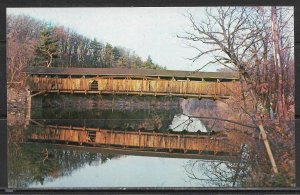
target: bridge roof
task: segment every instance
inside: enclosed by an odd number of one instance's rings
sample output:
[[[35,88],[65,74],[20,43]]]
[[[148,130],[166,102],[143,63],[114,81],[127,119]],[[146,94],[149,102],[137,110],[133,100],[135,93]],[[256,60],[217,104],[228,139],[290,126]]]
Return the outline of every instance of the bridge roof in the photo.
[[[205,72],[189,71],[167,70],[142,69],[115,68],[58,68],[36,67],[27,67],[22,71],[28,74],[37,75],[59,75],[64,76],[62,75],[69,76],[111,76],[146,77],[156,77],[171,78],[173,77],[179,79],[187,79],[185,78],[194,79],[219,79],[234,80],[238,80],[238,75],[233,72]]]

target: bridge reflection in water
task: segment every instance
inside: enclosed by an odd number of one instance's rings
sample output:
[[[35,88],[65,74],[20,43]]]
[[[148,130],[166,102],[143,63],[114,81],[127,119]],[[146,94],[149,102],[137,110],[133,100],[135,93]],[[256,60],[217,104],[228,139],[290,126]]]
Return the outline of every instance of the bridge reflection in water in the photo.
[[[144,152],[148,151],[160,153],[181,154],[208,155],[214,155],[221,156],[232,155],[234,156],[240,153],[240,147],[241,143],[234,143],[225,136],[221,136],[217,133],[213,135],[205,132],[162,132],[134,130],[128,131],[112,130],[96,128],[81,127],[57,125],[44,125],[37,123],[39,122],[32,121],[34,124],[29,125],[30,132],[27,136],[27,141],[32,142],[47,142],[66,145],[78,145],[103,148],[120,149],[130,151],[142,151]]]

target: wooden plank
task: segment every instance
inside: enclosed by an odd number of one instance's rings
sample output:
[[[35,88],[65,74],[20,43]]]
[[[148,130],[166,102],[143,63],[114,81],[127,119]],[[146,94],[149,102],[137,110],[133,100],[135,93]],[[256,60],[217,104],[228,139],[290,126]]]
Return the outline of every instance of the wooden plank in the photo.
[[[139,80],[106,78],[107,79],[99,78],[94,78],[88,79],[84,77],[80,79],[76,78],[41,78],[29,77],[28,79],[30,84],[29,89],[30,91],[39,92],[47,90],[50,93],[74,93],[97,94],[101,93],[110,94],[122,94],[143,95],[168,96],[170,95],[179,97],[220,98],[229,98],[230,95],[239,88],[239,84],[232,82],[225,82],[197,81],[185,80],[187,81],[163,80],[159,78],[155,80],[149,80],[145,79]],[[89,82],[97,80],[96,86],[92,88],[94,90],[89,90]]]

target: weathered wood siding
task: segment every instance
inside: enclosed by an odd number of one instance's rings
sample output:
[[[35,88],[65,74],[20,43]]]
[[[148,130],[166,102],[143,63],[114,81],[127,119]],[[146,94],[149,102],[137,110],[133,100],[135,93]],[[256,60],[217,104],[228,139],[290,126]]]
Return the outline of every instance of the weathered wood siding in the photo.
[[[239,87],[237,82],[231,81],[224,82],[208,81],[173,80],[153,79],[127,79],[105,78],[98,77],[92,78],[58,78],[38,77],[34,76],[27,79],[27,83],[30,91],[40,91],[45,90],[49,92],[61,91],[62,92],[87,92],[110,93],[117,93],[126,94],[126,93],[154,95],[164,95],[197,96],[205,95],[212,96],[227,97],[233,95],[233,91],[235,91]],[[98,90],[92,89],[90,88],[90,84],[94,81],[98,82]]]
[[[119,131],[103,130],[92,128],[85,129],[80,127],[48,126],[41,131],[37,131],[30,135],[29,138],[35,140],[54,140],[68,142],[73,142],[94,144],[125,147],[132,147],[148,149],[167,149],[171,150],[175,149],[183,151],[207,151],[217,153],[221,152],[232,153],[238,153],[240,150],[240,144],[230,142],[225,138],[220,139],[204,135],[190,135],[166,133],[131,131]]]

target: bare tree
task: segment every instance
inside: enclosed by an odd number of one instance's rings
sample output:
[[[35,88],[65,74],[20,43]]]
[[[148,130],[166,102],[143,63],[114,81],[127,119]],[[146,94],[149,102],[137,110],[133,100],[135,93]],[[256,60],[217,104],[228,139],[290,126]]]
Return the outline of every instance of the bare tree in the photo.
[[[280,64],[282,60],[280,53],[282,49],[279,43],[281,39],[279,32],[278,22],[276,16],[276,8],[272,8],[272,16],[268,15],[269,11],[262,8],[248,7],[222,7],[215,9],[208,8],[205,13],[206,18],[202,20],[197,20],[193,14],[189,13],[186,16],[191,24],[191,28],[185,31],[184,35],[177,36],[187,41],[188,45],[198,51],[198,54],[189,60],[195,61],[206,55],[213,55],[213,60],[209,62],[202,67],[217,63],[238,72],[240,82],[243,105],[241,105],[241,110],[248,115],[259,129],[261,137],[264,141],[267,152],[273,168],[274,173],[278,172],[276,164],[267,139],[267,135],[264,127],[263,120],[267,116],[272,115],[270,103],[274,99],[276,104],[276,117],[279,119],[286,119],[287,114],[284,97],[282,77],[284,68]],[[275,75],[275,85],[271,91],[269,84],[274,85],[271,79],[267,82],[269,68]],[[272,54],[270,44],[273,44],[273,61],[270,57]],[[206,50],[201,49],[205,46],[209,46]],[[269,67],[271,63],[274,67]],[[272,99],[273,95],[277,98]]]
[[[23,29],[34,27],[38,28],[37,24],[33,21],[26,17],[20,17],[16,18],[8,15],[7,19],[8,23],[7,28],[7,60],[8,82],[13,83],[20,82],[22,74],[20,74],[23,68],[28,62],[30,58],[33,54],[32,46],[35,44],[35,40],[33,39],[32,32],[26,31],[20,31],[19,28],[25,28]]]

